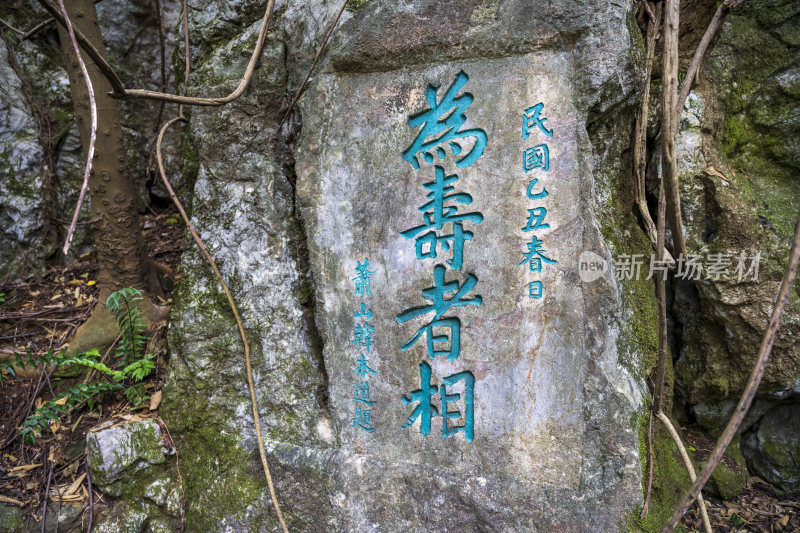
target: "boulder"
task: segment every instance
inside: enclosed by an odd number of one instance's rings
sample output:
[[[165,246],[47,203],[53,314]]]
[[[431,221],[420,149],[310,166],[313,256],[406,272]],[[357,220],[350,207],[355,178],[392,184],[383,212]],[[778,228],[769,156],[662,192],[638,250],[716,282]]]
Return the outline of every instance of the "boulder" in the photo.
[[[290,2],[276,12],[273,33],[249,89],[232,106],[192,109],[191,128],[198,172],[191,217],[236,298],[249,340],[264,439],[279,500],[291,531],[573,531],[617,529],[641,503],[640,433],[646,376],[655,363],[653,284],[644,280],[617,282],[610,269],[612,255],[648,249],[630,211],[629,162],[625,159],[636,96],[641,87],[640,42],[629,3],[615,6],[565,2],[532,9],[526,2],[366,2],[346,14],[302,101],[278,133],[279,122],[338,6],[331,2]],[[180,450],[188,503],[187,528],[198,531],[254,531],[278,528],[258,459],[241,343],[227,301],[203,258],[192,246],[184,254],[169,329],[170,359],[162,409]],[[260,23],[262,3],[203,1],[195,6],[192,27],[197,63],[186,87],[191,95],[228,94],[239,81]],[[400,233],[423,222],[421,210],[439,164],[447,176],[458,175],[459,213],[479,212],[483,221],[463,225],[473,236],[463,246],[463,269],[452,268],[450,252],[417,261],[414,242]],[[461,140],[460,153],[447,143],[433,164],[418,152],[418,172],[402,154],[416,139],[408,118],[427,109],[432,89],[440,101],[462,71],[469,80],[452,94],[472,94],[463,129],[484,131],[487,142],[479,158],[462,169],[454,162],[472,152],[476,137]],[[397,316],[426,302],[421,290],[433,286],[440,264],[447,283],[479,280],[466,298],[481,294],[483,304],[459,307],[461,349],[458,358],[428,357],[422,340],[407,351],[401,348],[424,322],[417,318],[401,324]],[[554,260],[538,279],[523,261],[531,234],[522,230],[537,204],[525,195],[533,177],[532,195],[548,188],[546,227],[539,235]],[[445,407],[438,387],[434,407],[449,417],[432,416],[431,430],[424,435],[418,419],[406,427],[415,405],[402,400],[420,386],[422,362],[430,366],[434,386],[452,377]],[[355,312],[371,312],[375,336],[369,350],[354,342]],[[373,297],[358,300],[352,282],[367,257]],[[538,147],[539,168],[522,168],[525,150],[547,144],[550,167],[543,171],[543,149]],[[368,380],[373,404],[369,420],[353,399]],[[466,432],[467,375],[473,376],[472,435]],[[356,379],[360,353],[368,357],[367,379]],[[540,102],[544,129],[532,118]],[[525,111],[533,129],[521,136]],[[536,299],[536,281],[542,281],[543,298]]]
[[[102,491],[112,497],[110,506],[102,511],[97,518],[95,531],[106,532],[122,531],[136,533],[147,531],[177,531],[180,524],[182,505],[181,489],[165,448],[160,427],[154,419],[146,419],[127,423],[120,426],[87,434],[87,459],[93,484]]]
[[[165,462],[165,451],[163,447],[161,431],[156,420],[147,419],[128,423],[118,427],[87,434],[87,457],[93,481],[99,488],[119,494],[122,490],[109,487],[121,479],[132,476],[151,466]]]
[[[785,491],[800,491],[800,465],[797,458],[800,454],[800,404],[790,403],[773,408],[760,418],[756,426],[742,437],[742,451],[750,470],[758,476]]]

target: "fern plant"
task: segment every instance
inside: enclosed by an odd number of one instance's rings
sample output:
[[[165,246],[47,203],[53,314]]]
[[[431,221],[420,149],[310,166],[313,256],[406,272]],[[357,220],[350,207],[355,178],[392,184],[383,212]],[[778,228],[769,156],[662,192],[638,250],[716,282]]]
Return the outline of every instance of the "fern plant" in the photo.
[[[33,442],[62,416],[86,402],[91,404],[95,395],[124,389],[125,396],[135,408],[149,399],[142,381],[155,370],[155,355],[146,351],[147,344],[146,325],[136,303],[142,299],[142,293],[138,289],[126,288],[113,293],[108,297],[106,306],[117,322],[120,333],[120,341],[115,351],[116,369],[102,363],[99,351],[94,349],[75,356],[67,356],[64,349],[58,356],[51,351],[36,360],[29,350],[24,356],[14,353],[14,363],[6,362],[0,369],[16,376],[15,368],[34,368],[52,365],[64,367],[78,365],[96,370],[104,377],[105,381],[88,382],[69,387],[61,397],[48,401],[38,408],[23,422],[20,432],[29,442]],[[0,371],[0,382],[4,378]]]
[[[126,398],[136,407],[142,404],[145,400],[149,399],[141,382],[145,378],[155,369],[154,354],[145,353],[147,345],[146,326],[140,310],[136,304],[143,299],[140,289],[133,288],[124,288],[113,293],[107,299],[106,306],[117,322],[121,337],[115,353],[116,357],[124,366],[122,371],[126,378],[130,378],[134,382],[125,390]]]
[[[88,382],[69,387],[65,395],[58,399],[53,399],[45,403],[25,419],[19,432],[28,442],[33,443],[48,428],[63,415],[94,397],[98,393],[114,391],[124,388],[121,384],[104,382]]]
[[[59,356],[55,355],[51,349],[48,353],[36,359],[29,349],[24,356],[17,352],[13,352],[13,360],[6,360],[0,364],[0,383],[6,381],[5,374],[9,374],[16,377],[17,370],[36,369],[41,365],[49,365],[56,364],[60,361]],[[62,357],[65,351],[62,349],[61,355]]]
[[[124,288],[113,293],[107,298],[106,307],[117,322],[121,335],[121,339],[116,351],[116,357],[126,365],[132,364],[145,350],[147,339],[145,333],[146,327],[140,310],[136,305],[143,298],[140,290],[133,288]]]

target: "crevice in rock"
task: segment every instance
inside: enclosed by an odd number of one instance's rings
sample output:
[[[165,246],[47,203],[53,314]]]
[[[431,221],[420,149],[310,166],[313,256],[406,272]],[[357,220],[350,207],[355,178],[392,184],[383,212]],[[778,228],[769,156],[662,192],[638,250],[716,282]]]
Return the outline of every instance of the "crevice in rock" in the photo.
[[[673,276],[670,279],[667,289],[668,304],[667,309],[667,316],[670,335],[668,342],[672,357],[673,370],[677,367],[679,361],[684,355],[685,347],[685,339],[689,325],[688,320],[697,320],[700,315],[700,300],[698,291],[694,281]],[[695,422],[685,384],[675,374],[673,390],[673,413],[680,421],[691,423]]]
[[[297,267],[299,277],[296,292],[299,302],[302,306],[304,327],[309,346],[316,363],[321,379],[321,383],[316,392],[317,401],[320,409],[325,416],[332,420],[329,409],[329,379],[323,355],[324,342],[317,325],[316,316],[316,305],[315,286],[311,269],[307,235],[304,221],[297,207],[297,180],[294,155],[295,141],[299,136],[302,126],[298,111],[294,110],[279,134],[284,144],[284,174],[292,189],[292,222],[295,227],[291,234],[294,246],[291,247]]]

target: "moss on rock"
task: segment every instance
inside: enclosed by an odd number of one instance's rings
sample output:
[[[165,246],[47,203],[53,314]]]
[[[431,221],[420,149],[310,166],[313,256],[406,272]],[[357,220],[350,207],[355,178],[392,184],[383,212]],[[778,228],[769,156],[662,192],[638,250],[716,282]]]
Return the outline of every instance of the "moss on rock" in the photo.
[[[684,493],[691,487],[691,481],[677,447],[665,427],[658,419],[654,419],[652,430],[653,468],[653,482],[647,517],[640,518],[641,508],[630,514],[625,525],[625,531],[638,531],[648,533],[659,532],[681,500]],[[643,414],[639,421],[640,455],[642,462],[643,487],[646,492],[649,471],[648,459],[648,436],[649,418]],[[681,525],[676,531],[683,530]]]

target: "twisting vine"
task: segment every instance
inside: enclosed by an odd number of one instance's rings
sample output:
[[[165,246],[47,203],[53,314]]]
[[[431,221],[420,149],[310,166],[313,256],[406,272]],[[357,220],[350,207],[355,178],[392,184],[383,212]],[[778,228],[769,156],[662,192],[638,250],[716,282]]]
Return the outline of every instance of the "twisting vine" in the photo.
[[[800,262],[800,213],[798,213],[787,269],[780,288],[752,371],[736,408],[700,475],[696,475],[679,436],[662,408],[666,358],[666,300],[663,270],[657,277],[657,297],[659,308],[659,353],[656,382],[654,386],[652,410],[665,425],[680,451],[693,483],[690,489],[662,529],[662,533],[671,533],[696,499],[699,505],[706,531],[711,531],[701,492],[719,463],[749,410],[766,367]],[[720,33],[724,19],[731,10],[741,4],[743,0],[724,0],[718,7],[694,54],[679,94],[677,90],[678,56],[677,52],[678,0],[666,0],[662,3],[667,14],[664,31],[664,55],[662,81],[662,178],[659,188],[658,215],[655,245],[659,261],[664,258],[665,210],[669,208],[673,232],[675,251],[685,256],[685,243],[683,238],[674,152],[677,127],[683,107],[693,84],[699,76],[701,66],[714,40]],[[642,116],[646,116],[647,103],[644,101],[637,123],[635,142],[640,150],[642,121]],[[644,0],[643,5],[648,12],[651,24],[658,19]],[[641,186],[638,167],[634,176],[637,195]],[[651,450],[648,496],[652,477],[652,454]],[[641,161],[640,157],[634,157],[637,168]],[[648,76],[651,58],[648,50]],[[646,502],[641,515],[646,515],[647,506]],[[648,27],[648,48],[651,34]],[[665,198],[665,188],[670,189]],[[650,229],[645,220],[645,230]]]
[[[156,144],[156,154],[160,177],[172,200],[200,250],[211,267],[217,280],[222,287],[234,316],[243,344],[248,385],[260,458],[275,511],[284,533],[289,533],[279,505],[264,447],[257,400],[252,372],[249,342],[244,329],[242,320],[234,299],[215,262],[191,222],[185,210],[166,177],[163,163],[162,150],[163,137],[170,126],[178,122],[185,122],[184,103],[180,103],[178,116],[166,122],[160,129]],[[274,7],[274,0],[269,0],[266,12],[259,35],[259,40],[246,73],[230,101],[239,97],[247,86],[254,71],[255,63],[263,46],[269,21]],[[190,57],[187,1],[183,0],[183,22],[185,57],[185,84],[189,78],[191,66]]]

